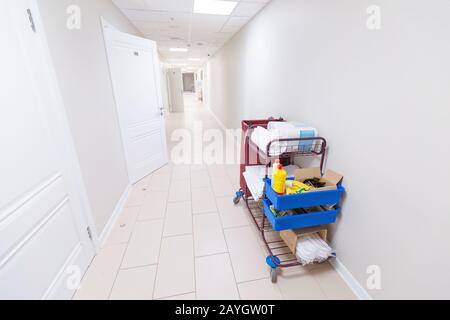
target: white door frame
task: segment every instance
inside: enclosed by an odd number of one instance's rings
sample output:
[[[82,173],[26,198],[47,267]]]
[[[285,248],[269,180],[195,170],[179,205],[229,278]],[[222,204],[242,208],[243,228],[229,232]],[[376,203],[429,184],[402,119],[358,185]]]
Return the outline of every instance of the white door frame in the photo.
[[[107,57],[110,59],[111,44],[118,43],[126,47],[138,49],[137,43],[145,41],[148,42],[153,42],[154,48],[154,68],[155,72],[154,77],[156,87],[157,101],[157,107],[160,111],[162,115],[161,121],[165,124],[164,111],[164,105],[162,95],[162,87],[160,74],[161,67],[159,63],[159,58],[155,42],[145,38],[143,38],[119,31],[115,27],[102,17],[101,16],[101,21],[103,32]],[[130,183],[135,183],[131,173],[127,151],[124,139],[127,135],[127,129],[121,124],[119,111],[117,109],[117,101],[115,87],[113,78],[114,76],[110,66],[109,68],[110,72],[111,83],[114,93],[114,98],[116,105],[116,114],[119,121],[119,125],[121,132],[122,145],[127,163],[127,169]],[[166,142],[166,134],[165,130],[162,130],[163,146],[163,152],[168,163],[168,150]]]
[[[58,144],[58,148],[64,156],[65,164],[64,173],[68,179],[70,191],[75,198],[83,206],[80,209],[82,218],[86,224],[86,228],[89,228],[92,236],[93,251],[97,254],[100,249],[99,234],[94,221],[92,212],[82,176],[81,170],[69,125],[64,105],[53,64],[51,57],[47,39],[43,26],[40,12],[37,4],[37,0],[28,0],[36,29],[36,34],[41,45],[42,56],[44,57],[43,66],[47,71],[48,76],[40,80],[50,89],[52,102],[48,107],[52,111],[48,113],[50,127],[52,126],[51,130],[55,133],[54,139]],[[33,52],[30,48],[28,51]],[[24,46],[28,45],[24,42]]]

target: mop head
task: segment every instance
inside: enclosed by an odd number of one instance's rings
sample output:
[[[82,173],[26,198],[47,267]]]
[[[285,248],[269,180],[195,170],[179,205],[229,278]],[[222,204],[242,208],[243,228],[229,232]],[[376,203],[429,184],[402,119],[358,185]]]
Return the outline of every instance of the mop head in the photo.
[[[296,255],[299,261],[304,265],[322,263],[328,260],[333,255],[333,251],[324,240],[322,240],[318,234],[312,234],[299,238],[297,242]]]

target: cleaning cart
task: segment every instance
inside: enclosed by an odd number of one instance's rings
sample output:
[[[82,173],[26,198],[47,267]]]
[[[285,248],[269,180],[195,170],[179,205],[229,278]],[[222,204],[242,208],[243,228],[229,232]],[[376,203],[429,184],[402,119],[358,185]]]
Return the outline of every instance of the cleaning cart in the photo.
[[[270,268],[270,274],[272,282],[276,282],[278,269],[302,265],[282,238],[277,237],[277,233],[289,230],[296,230],[301,229],[320,230],[320,226],[328,225],[335,222],[340,211],[339,203],[345,191],[344,187],[339,183],[336,189],[332,190],[286,195],[279,195],[273,191],[269,175],[269,171],[274,160],[279,159],[284,166],[291,165],[297,157],[310,156],[320,157],[320,173],[324,174],[324,166],[327,147],[327,142],[323,137],[293,138],[278,139],[269,141],[267,145],[261,146],[251,139],[253,131],[260,127],[266,128],[271,121],[285,121],[282,119],[270,119],[266,120],[247,120],[242,122],[243,134],[242,138],[241,167],[241,187],[233,200],[236,205],[243,199],[252,218],[261,234],[269,255],[265,260]],[[248,187],[244,172],[253,166],[265,167],[263,196],[260,200],[254,199]],[[308,213],[290,216],[278,217],[273,213],[273,209],[278,210],[305,209]],[[311,211],[313,207],[321,209],[318,211]]]

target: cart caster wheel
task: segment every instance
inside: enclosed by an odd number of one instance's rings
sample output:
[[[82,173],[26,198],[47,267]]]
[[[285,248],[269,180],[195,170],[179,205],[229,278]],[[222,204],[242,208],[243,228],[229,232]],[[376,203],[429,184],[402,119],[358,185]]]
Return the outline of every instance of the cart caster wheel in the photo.
[[[277,274],[278,265],[281,264],[281,260],[276,256],[275,255],[272,259],[272,256],[267,256],[266,259],[266,263],[270,268],[270,276],[272,284],[277,282],[277,278],[278,272]]]
[[[271,268],[270,273],[271,282],[275,284],[276,282],[277,284],[277,269]]]
[[[244,194],[240,191],[238,192],[236,192],[236,196],[233,200],[233,202],[235,205],[239,204],[240,201],[243,195]]]
[[[275,255],[272,259],[272,256],[267,256],[266,259],[266,264],[272,269],[277,269],[279,264],[281,264],[281,260],[276,256]]]

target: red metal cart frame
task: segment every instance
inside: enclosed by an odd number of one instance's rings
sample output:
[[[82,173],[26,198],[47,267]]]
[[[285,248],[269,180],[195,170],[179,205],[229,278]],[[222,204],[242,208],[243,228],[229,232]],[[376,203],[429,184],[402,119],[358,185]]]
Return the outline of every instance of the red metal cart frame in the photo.
[[[323,173],[327,146],[327,142],[323,137],[307,138],[290,138],[273,140],[267,146],[266,150],[261,150],[251,139],[251,135],[254,129],[259,126],[267,128],[269,122],[274,121],[285,121],[282,119],[276,120],[270,119],[268,120],[247,120],[242,122],[243,135],[242,138],[241,155],[240,182],[241,190],[238,191],[234,200],[235,204],[244,199],[249,212],[256,226],[260,232],[266,248],[269,254],[266,260],[267,264],[271,267],[271,278],[272,282],[276,282],[277,278],[277,269],[299,266],[302,265],[291,252],[282,239],[278,240],[270,240],[266,237],[269,233],[274,232],[257,202],[253,198],[250,193],[243,175],[247,166],[262,165],[266,165],[266,179],[268,176],[268,171],[273,160],[280,159],[283,165],[287,165],[292,164],[295,157],[302,156],[320,156],[320,168]],[[271,153],[272,146],[277,143],[284,143],[289,145],[283,147],[283,152]],[[304,149],[296,147],[302,142],[311,142],[313,147]]]

